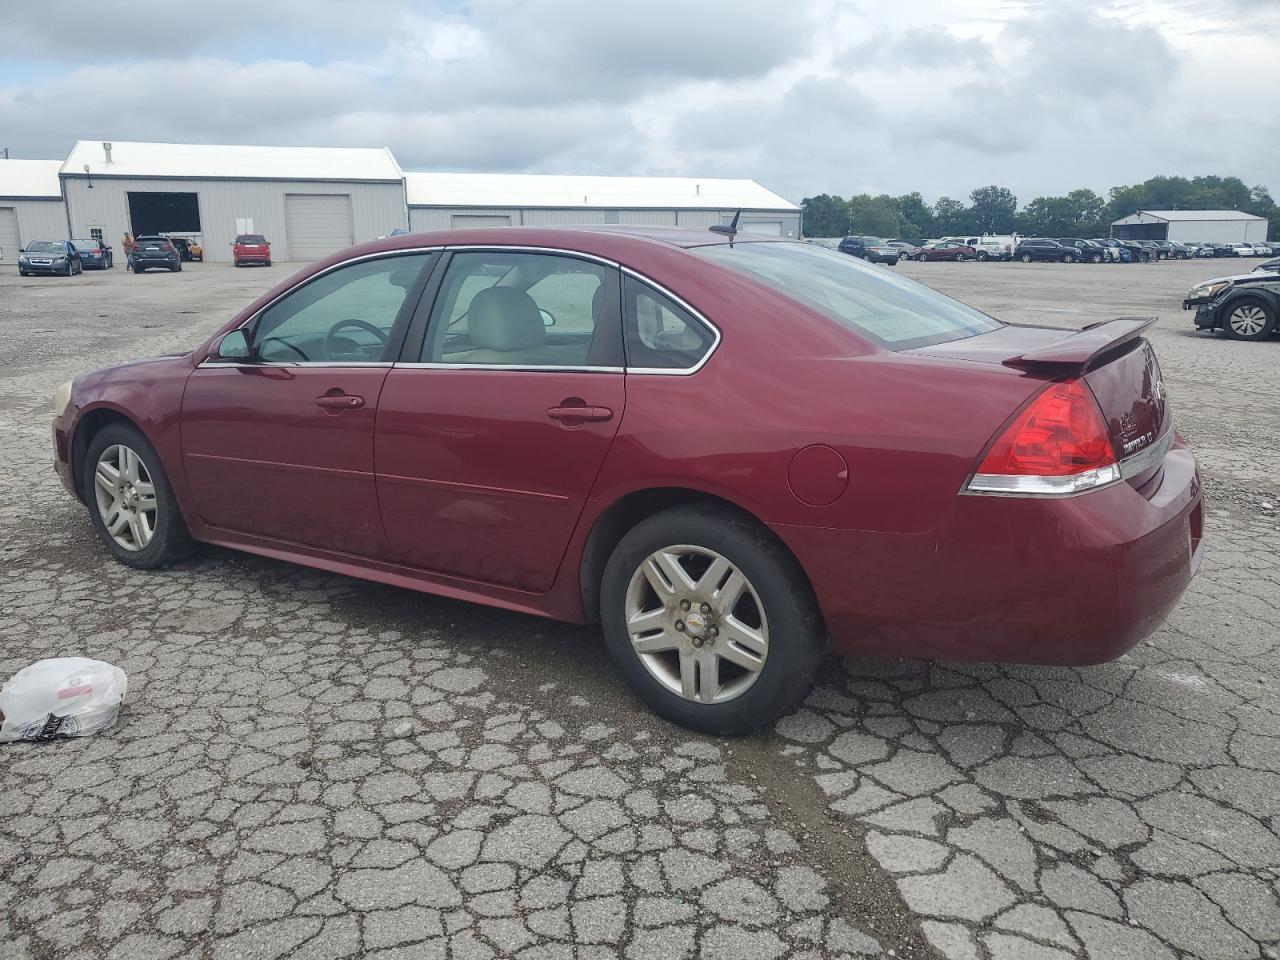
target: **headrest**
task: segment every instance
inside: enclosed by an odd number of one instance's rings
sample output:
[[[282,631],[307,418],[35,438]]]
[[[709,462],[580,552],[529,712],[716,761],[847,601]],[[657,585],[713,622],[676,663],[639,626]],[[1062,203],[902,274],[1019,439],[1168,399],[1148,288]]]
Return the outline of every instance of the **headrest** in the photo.
[[[468,326],[473,348],[507,352],[527,349],[544,345],[545,331],[542,318],[536,303],[526,292],[509,287],[492,286],[477,293],[471,301],[468,319]]]

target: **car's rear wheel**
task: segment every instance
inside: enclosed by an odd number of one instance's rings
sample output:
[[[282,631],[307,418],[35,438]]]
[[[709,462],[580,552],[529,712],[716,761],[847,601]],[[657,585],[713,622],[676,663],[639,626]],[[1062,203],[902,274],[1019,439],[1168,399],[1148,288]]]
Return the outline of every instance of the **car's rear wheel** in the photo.
[[[1241,340],[1262,340],[1274,332],[1276,320],[1275,312],[1267,302],[1259,298],[1245,297],[1232,302],[1227,308],[1223,323],[1223,328],[1228,337]]]
[[[984,262],[988,260],[988,253],[984,250],[979,250],[976,255],[976,259],[981,262]]]
[[[1096,253],[1091,255],[1090,262],[1096,264],[1101,263],[1103,259],[1102,255]]]
[[[727,510],[694,506],[669,509],[640,523],[623,537],[608,561],[603,578],[601,604],[604,633],[611,654],[630,686],[657,714],[686,727],[714,734],[742,733],[772,722],[796,705],[810,687],[824,650],[824,633],[812,592],[793,558],[760,525]]]
[[[1065,254],[1062,258],[1062,263],[1074,263],[1076,258],[1073,254]]]
[[[1033,257],[1029,254],[1023,254],[1020,258],[1021,262],[1028,263],[1032,262]]]
[[[961,262],[964,260],[964,256],[962,252],[957,252],[953,258],[954,262]]]
[[[166,565],[190,554],[193,544],[158,456],[152,446],[135,427],[117,422],[107,426],[92,438],[84,459],[82,487],[95,531],[109,552],[123,564],[142,569],[151,569]]]

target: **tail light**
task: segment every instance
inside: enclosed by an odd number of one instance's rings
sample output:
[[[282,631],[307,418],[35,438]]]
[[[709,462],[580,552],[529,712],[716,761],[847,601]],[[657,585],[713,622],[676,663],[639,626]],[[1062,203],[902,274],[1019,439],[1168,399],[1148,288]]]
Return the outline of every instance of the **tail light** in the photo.
[[[1054,383],[1038,395],[997,437],[986,453],[966,488],[969,492],[1035,495],[1067,495],[1086,491],[1120,480],[1121,472],[1111,438],[1096,399],[1082,380],[1074,379]]]

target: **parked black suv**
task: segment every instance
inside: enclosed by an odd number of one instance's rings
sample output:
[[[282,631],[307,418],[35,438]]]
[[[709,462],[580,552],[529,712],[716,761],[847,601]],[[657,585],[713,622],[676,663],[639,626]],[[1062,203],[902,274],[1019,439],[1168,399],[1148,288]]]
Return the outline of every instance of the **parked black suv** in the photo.
[[[1067,247],[1055,240],[1039,238],[1023,239],[1013,251],[1013,258],[1023,262],[1044,261],[1071,263],[1080,259],[1079,252],[1075,247]]]
[[[136,239],[132,254],[129,259],[129,267],[136,273],[144,272],[147,268],[162,267],[174,272],[181,271],[182,267],[180,255],[177,248],[169,238],[158,236],[141,236]]]
[[[1102,263],[1106,258],[1106,252],[1103,246],[1092,241],[1078,238],[1058,238],[1058,243],[1065,247],[1073,247],[1077,249],[1079,260],[1094,263]]]
[[[873,263],[883,263],[895,266],[898,262],[901,254],[901,249],[887,245],[886,241],[878,237],[864,236],[851,236],[841,240],[837,249],[841,252],[852,255]]]

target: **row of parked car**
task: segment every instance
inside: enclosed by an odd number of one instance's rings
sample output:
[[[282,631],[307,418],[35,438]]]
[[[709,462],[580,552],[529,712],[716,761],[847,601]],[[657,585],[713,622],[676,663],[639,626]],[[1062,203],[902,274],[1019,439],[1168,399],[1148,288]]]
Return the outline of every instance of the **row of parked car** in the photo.
[[[895,265],[902,259],[922,261],[947,260],[951,261],[988,260],[1034,262],[1147,262],[1170,259],[1189,259],[1193,257],[1248,257],[1280,254],[1280,244],[1253,243],[1185,244],[1174,241],[1132,240],[1109,238],[1050,238],[987,235],[979,237],[946,237],[917,244],[902,239],[885,239],[869,236],[850,236],[838,241],[837,250],[872,262]]]
[[[114,249],[99,238],[32,241],[19,253],[18,265],[20,276],[43,274],[70,276],[82,273],[84,269],[111,269],[114,265]],[[190,237],[137,236],[128,253],[126,267],[137,274],[156,267],[179,273],[183,262],[203,261],[203,247]],[[241,234],[233,243],[233,264],[238,267],[252,263],[271,266],[271,244],[260,234]]]

